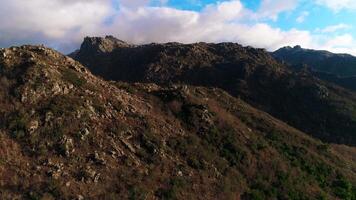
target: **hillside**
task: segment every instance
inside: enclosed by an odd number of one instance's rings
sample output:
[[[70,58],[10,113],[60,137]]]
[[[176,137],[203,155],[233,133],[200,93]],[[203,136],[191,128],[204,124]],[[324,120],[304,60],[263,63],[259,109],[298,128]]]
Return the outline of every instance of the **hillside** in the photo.
[[[333,83],[349,90],[356,91],[356,57],[346,54],[336,54],[326,51],[314,50],[308,49],[304,49],[299,46],[293,47],[285,47],[278,50],[272,53],[274,57],[282,62],[285,62],[292,69],[297,71],[302,69],[305,65],[308,66],[315,76],[325,81]]]
[[[172,83],[180,83],[199,86],[218,87],[262,110],[313,136],[328,142],[356,145],[356,136],[354,130],[356,130],[356,94],[332,84],[321,80],[306,71],[294,72],[285,65],[277,61],[266,51],[232,43],[210,44],[206,43],[186,44],[173,43],[161,44],[133,45],[122,45],[122,40],[117,44],[109,38],[91,38],[87,37],[78,51],[71,56],[89,68],[95,74],[109,80],[134,82],[153,83],[164,85]],[[106,44],[110,42],[119,47],[102,51],[97,44]]]
[[[313,70],[333,74],[338,76],[345,77],[356,76],[356,57],[348,54],[337,54],[326,51],[307,49],[301,48],[299,45],[294,47],[284,47],[272,53],[274,57],[280,60],[296,66],[301,66],[305,64],[306,65],[310,66]]]
[[[355,199],[356,187],[356,171],[355,148],[338,145],[328,145],[316,140],[219,89],[180,85],[160,86],[153,84],[134,84],[119,82],[107,82],[94,76],[79,63],[52,50],[39,46],[23,46],[0,50],[0,190],[0,199],[247,199]]]
[[[328,82],[333,83],[342,87],[346,89],[348,89],[354,92],[356,92],[356,76],[343,77],[329,73],[322,72],[316,71],[312,71],[313,75],[323,80]]]

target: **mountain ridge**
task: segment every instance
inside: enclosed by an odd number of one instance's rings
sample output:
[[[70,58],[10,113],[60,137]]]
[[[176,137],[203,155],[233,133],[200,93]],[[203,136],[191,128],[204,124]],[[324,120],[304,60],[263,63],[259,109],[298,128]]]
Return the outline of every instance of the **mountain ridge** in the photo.
[[[330,73],[338,76],[345,77],[350,77],[356,75],[356,57],[352,55],[348,54],[340,54],[334,53],[327,51],[321,50],[305,49],[300,46],[293,47],[283,47],[271,53],[275,58],[288,63],[297,67],[306,64],[314,70],[322,72]]]
[[[165,44],[151,44],[120,48],[116,48],[112,52],[100,54],[100,56],[96,56],[85,50],[81,51],[74,58],[86,66],[95,74],[109,80],[163,84],[176,83],[181,83],[199,86],[218,87],[227,91],[235,97],[240,97],[247,102],[308,133],[325,141],[355,145],[356,138],[353,132],[356,128],[355,94],[326,81],[321,80],[308,71],[295,71],[283,63],[277,61],[266,50],[246,47],[233,43],[222,43],[218,44],[206,43],[185,44],[173,43]]]

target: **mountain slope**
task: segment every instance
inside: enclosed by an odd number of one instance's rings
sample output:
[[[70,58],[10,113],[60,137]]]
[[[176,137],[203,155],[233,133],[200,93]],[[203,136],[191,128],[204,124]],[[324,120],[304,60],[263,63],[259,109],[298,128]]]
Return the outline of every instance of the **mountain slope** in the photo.
[[[274,57],[278,59],[297,66],[301,66],[305,64],[311,67],[313,70],[333,74],[338,76],[345,77],[356,76],[356,57],[348,54],[336,54],[326,51],[314,50],[308,49],[304,49],[299,46],[292,47],[284,47],[272,53]]]
[[[176,199],[339,199],[355,199],[356,162],[353,158],[356,149],[350,147],[330,146],[322,143],[258,110],[218,89],[177,85],[166,87],[150,84],[134,84],[115,82],[106,82],[94,76],[79,63],[52,50],[38,46],[24,46],[0,50],[0,180],[0,199]]]
[[[246,47],[231,43],[212,44],[202,43],[184,45],[179,43],[151,44],[138,46],[120,47],[106,51],[97,51],[93,54],[91,49],[95,49],[95,45],[91,45],[90,38],[86,38],[81,48],[73,57],[89,68],[93,73],[110,80],[134,82],[151,82],[160,84],[177,83],[182,83],[201,86],[218,87],[228,91],[231,95],[238,97],[299,129],[325,141],[352,145],[356,144],[356,94],[320,80],[310,73],[304,71],[296,72],[291,71],[283,64],[278,62],[263,50]],[[107,43],[106,38],[101,38],[101,43]]]
[[[342,87],[346,89],[348,89],[354,92],[356,92],[356,76],[342,77],[332,74],[323,72],[313,71],[312,70],[313,75],[323,80],[328,82],[333,83]]]
[[[334,54],[330,52],[306,49],[301,48],[300,46],[293,47],[285,47],[278,50],[272,53],[275,58],[281,61],[289,64],[289,67],[295,70],[299,70],[306,65],[309,67],[315,76],[325,81],[333,83],[350,90],[356,91],[356,57],[346,54]]]

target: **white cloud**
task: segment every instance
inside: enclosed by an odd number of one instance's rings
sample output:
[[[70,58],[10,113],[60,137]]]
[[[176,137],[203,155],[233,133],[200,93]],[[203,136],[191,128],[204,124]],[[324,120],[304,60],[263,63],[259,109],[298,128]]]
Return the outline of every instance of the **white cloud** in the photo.
[[[39,41],[46,41],[48,44],[55,40],[69,40],[78,39],[85,34],[94,34],[99,26],[100,27],[104,20],[113,14],[112,4],[110,0],[75,0],[71,1],[67,0],[33,0],[29,1],[17,0],[1,0],[0,13],[0,45],[18,41],[26,41],[26,43],[31,43]]]
[[[316,2],[317,4],[325,6],[330,8],[334,10],[335,11],[339,11],[343,9],[356,9],[356,1],[354,0],[316,0]]]
[[[283,31],[272,27],[265,23],[259,23],[252,25],[244,24],[240,20],[245,11],[240,1],[230,1],[207,6],[202,12],[191,11],[184,11],[171,8],[155,7],[142,7],[138,9],[123,8],[113,24],[107,31],[125,40],[135,43],[176,41],[181,42],[188,43],[200,41],[213,42],[220,42],[225,41],[238,42],[244,45],[250,45],[274,50],[285,45],[307,44],[311,39],[308,32],[295,30]]]
[[[318,32],[327,33],[332,33],[342,30],[346,30],[352,28],[352,26],[350,25],[341,23],[341,24],[332,25],[324,28],[322,29],[317,29]]]
[[[222,21],[227,20],[231,20],[235,19],[241,15],[241,12],[243,8],[243,6],[240,1],[236,0],[232,1],[218,2],[217,4],[213,4],[207,5],[203,11],[203,17],[207,17],[210,20],[217,21],[215,20]]]
[[[225,1],[208,5],[200,11],[189,11],[161,6],[155,7],[149,6],[149,0],[36,0],[27,1],[19,0],[1,0],[0,13],[0,46],[6,46],[10,44],[33,43],[42,43],[66,52],[77,48],[85,35],[102,35],[111,34],[121,39],[134,43],[167,42],[174,41],[188,43],[201,41],[210,42],[237,42],[241,44],[273,50],[286,45],[299,45],[310,48],[324,48],[337,51],[342,51],[356,54],[352,45],[345,45],[348,43],[355,44],[354,39],[349,35],[331,37],[325,36],[326,32],[331,32],[332,28],[314,33],[307,31],[293,29],[286,31],[269,25],[266,21],[276,19],[281,12],[287,12],[295,9],[297,0],[263,0],[260,8],[255,12],[249,10],[238,0]],[[113,3],[121,5],[119,10],[113,9]],[[347,27],[339,25],[333,28],[339,30]],[[160,1],[164,4],[167,1],[155,0],[156,2]]]
[[[355,49],[350,45],[340,45],[340,43],[345,44],[349,43],[353,39],[351,35],[347,37],[343,36],[332,36],[321,32],[317,34],[312,33],[308,31],[293,29],[286,31],[271,26],[264,22],[247,23],[244,21],[248,15],[254,17],[258,15],[262,17],[261,13],[254,13],[244,8],[240,1],[235,0],[209,5],[200,12],[192,11],[185,11],[172,8],[160,7],[142,7],[138,9],[131,9],[127,8],[123,9],[117,17],[114,24],[106,31],[122,39],[135,43],[158,42],[163,42],[176,41],[186,43],[201,41],[212,42],[237,42],[243,45],[249,45],[270,50],[275,50],[283,46],[292,45],[300,45],[307,48],[326,49],[335,52],[339,52],[342,50],[349,53],[356,53]],[[285,6],[284,9],[280,9],[279,12],[283,10],[293,9],[293,6]],[[348,28],[344,25],[338,25],[334,29]],[[306,12],[301,14],[305,17],[310,13]],[[268,15],[263,19],[267,19],[274,15]],[[322,31],[332,31],[331,27]],[[295,5],[291,3],[288,5]]]
[[[337,53],[349,53],[355,55],[356,55],[356,40],[349,34],[343,34],[345,35],[341,35],[331,38],[330,38],[323,44],[317,47],[319,49],[323,49],[331,51]]]
[[[298,23],[303,23],[308,16],[309,16],[309,12],[305,11],[303,11],[296,20]]]
[[[122,6],[134,8],[139,7],[145,6],[149,4],[150,0],[119,0],[119,2]]]
[[[296,8],[298,4],[298,0],[262,0],[261,5],[257,13],[256,13],[258,18],[269,18],[275,20],[277,20],[279,14],[283,12],[294,10]]]

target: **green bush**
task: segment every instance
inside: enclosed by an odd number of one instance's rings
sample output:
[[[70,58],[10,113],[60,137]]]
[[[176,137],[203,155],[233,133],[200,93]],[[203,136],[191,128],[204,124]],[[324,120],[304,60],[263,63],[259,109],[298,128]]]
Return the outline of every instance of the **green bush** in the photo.
[[[199,142],[198,138],[193,136],[187,136],[189,137],[171,138],[167,142],[169,147],[173,149],[173,152],[178,152],[182,157],[186,159],[187,164],[191,167],[198,170],[205,169],[205,164],[204,160],[210,160],[209,157],[209,150],[203,147]]]
[[[79,109],[79,108],[83,102],[79,97],[73,96],[64,95],[60,96],[56,96],[50,100],[46,106],[44,106],[44,110],[43,114],[46,114],[47,110],[48,111],[52,112],[54,116],[58,117],[63,115],[67,115]]]
[[[137,152],[138,157],[139,156],[143,159],[148,163],[150,164],[159,162],[159,153],[158,153],[162,147],[161,141],[158,137],[158,136],[153,133],[149,130],[147,130],[147,131],[140,135],[139,140],[140,146],[143,147],[142,149]]]
[[[354,186],[347,180],[343,177],[339,177],[338,180],[334,181],[333,186],[334,191],[335,195],[344,200],[356,200],[356,187]]]
[[[178,195],[179,191],[185,187],[187,187],[187,182],[184,178],[180,177],[173,177],[170,181],[168,187],[166,188],[160,188],[160,189],[156,191],[156,197],[157,195],[160,199],[167,200],[173,200],[178,199]]]
[[[14,116],[10,118],[10,120],[8,124],[8,127],[10,130],[13,138],[19,139],[23,138],[26,134],[28,122],[29,120],[26,114],[20,111],[19,112],[14,115]]]
[[[270,132],[266,135],[267,139],[271,140],[272,141],[280,141],[282,138],[282,134],[279,132],[274,130]]]
[[[135,186],[131,186],[129,189],[129,200],[145,200],[147,197],[147,190],[146,192],[143,188]]]
[[[205,145],[209,145],[216,149],[219,154],[223,157],[229,162],[231,166],[235,166],[243,160],[245,156],[245,152],[239,148],[239,144],[236,138],[235,133],[233,129],[228,127],[222,130],[220,130],[216,127],[212,127],[209,131],[208,133],[202,135],[203,138],[207,144]]]
[[[103,102],[102,102],[98,99],[94,98],[93,101],[93,106],[96,111],[100,113],[105,113],[106,110],[104,104],[103,106]]]
[[[253,191],[252,189],[248,195],[247,194],[248,198],[248,199],[253,200],[265,200],[266,198],[263,192],[255,189],[253,189]]]
[[[64,69],[62,73],[62,77],[64,80],[69,82],[73,84],[74,86],[79,87],[83,86],[87,82],[84,78],[80,78],[76,73],[74,70],[70,69]]]

